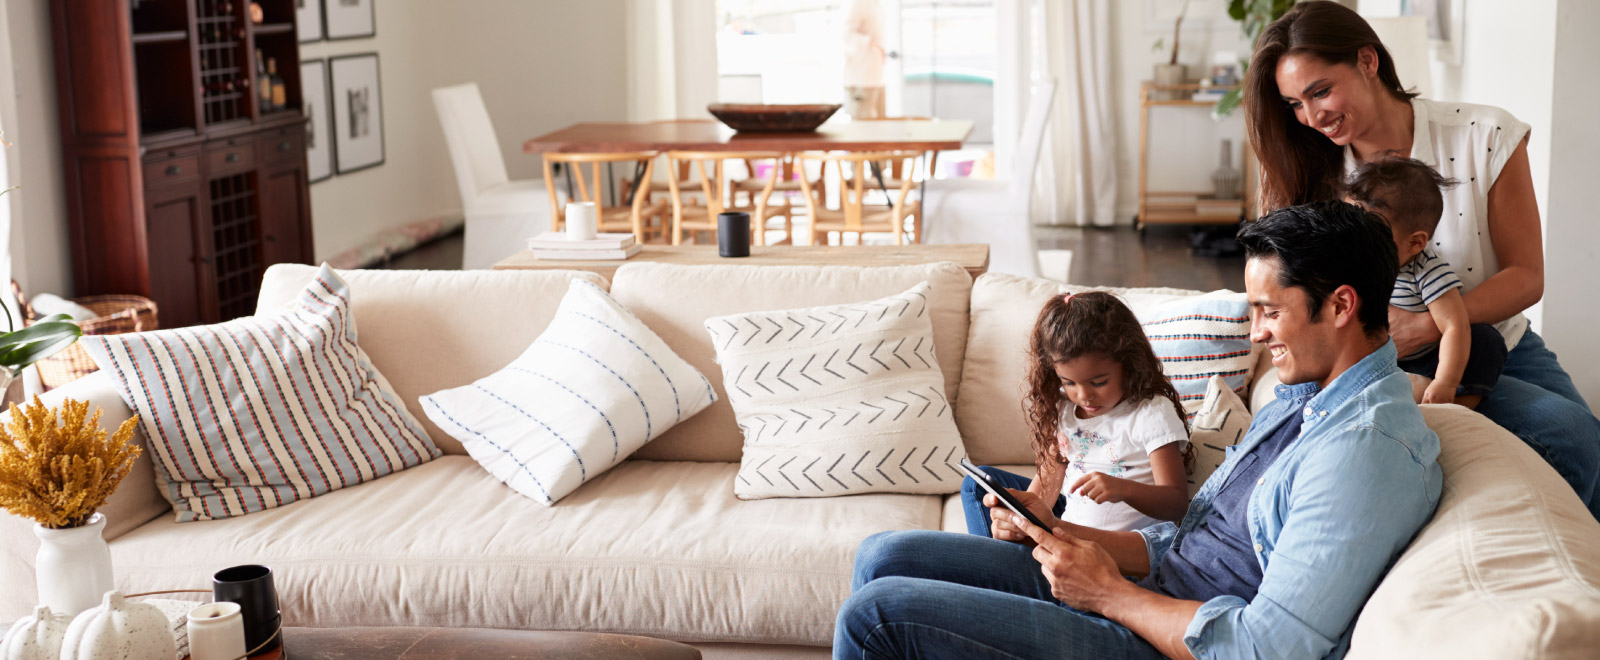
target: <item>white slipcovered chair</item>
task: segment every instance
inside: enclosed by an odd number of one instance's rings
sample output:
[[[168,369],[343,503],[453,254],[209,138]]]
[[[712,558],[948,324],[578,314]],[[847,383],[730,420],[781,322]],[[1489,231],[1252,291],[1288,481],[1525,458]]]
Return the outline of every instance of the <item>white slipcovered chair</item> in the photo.
[[[927,182],[923,205],[925,216],[925,244],[983,243],[990,244],[990,271],[1029,277],[1039,277],[1039,264],[1030,211],[1034,180],[1056,85],[1053,80],[1046,80],[1035,86],[1019,137],[1009,180],[933,179]]]
[[[461,194],[465,223],[463,269],[483,269],[523,249],[527,239],[548,229],[550,208],[544,183],[536,179],[509,181],[502,152],[476,82],[432,90],[433,99],[445,136]]]

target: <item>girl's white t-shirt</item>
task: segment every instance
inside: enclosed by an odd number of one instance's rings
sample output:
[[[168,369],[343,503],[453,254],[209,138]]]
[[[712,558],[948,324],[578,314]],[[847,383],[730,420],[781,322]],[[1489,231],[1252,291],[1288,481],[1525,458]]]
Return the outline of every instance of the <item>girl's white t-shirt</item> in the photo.
[[[1070,493],[1069,489],[1082,476],[1095,472],[1148,484],[1154,483],[1149,452],[1167,444],[1189,441],[1186,429],[1171,400],[1164,397],[1154,397],[1141,402],[1124,400],[1102,415],[1088,419],[1076,418],[1076,406],[1068,402],[1063,407],[1057,439],[1061,456],[1067,461],[1062,490],[1067,502],[1062,519],[1078,524],[1114,531],[1129,531],[1164,522],[1147,516],[1125,503],[1097,503],[1089,498]]]
[[[1414,140],[1410,157],[1425,163],[1447,178],[1457,180],[1459,184],[1443,193],[1444,209],[1429,248],[1450,264],[1461,281],[1463,293],[1470,291],[1500,270],[1488,224],[1488,193],[1517,147],[1530,130],[1530,126],[1499,107],[1416,98],[1411,101],[1414,115]],[[1528,327],[1528,322],[1521,313],[1494,325],[1505,338],[1508,350],[1514,348]],[[1345,149],[1345,169],[1347,176],[1360,165],[1348,145]]]

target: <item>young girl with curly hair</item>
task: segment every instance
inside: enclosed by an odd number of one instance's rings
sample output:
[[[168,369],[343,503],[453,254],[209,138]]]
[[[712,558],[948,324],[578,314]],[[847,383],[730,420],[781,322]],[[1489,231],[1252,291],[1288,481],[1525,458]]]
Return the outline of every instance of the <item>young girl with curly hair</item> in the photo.
[[[1038,477],[1034,480],[984,465],[983,469],[1009,488],[1029,491],[1054,504],[1053,512],[1062,520],[1103,529],[1125,531],[1183,518],[1189,504],[1186,477],[1192,457],[1184,411],[1134,313],[1113,295],[1102,291],[1054,296],[1042,308],[1030,337],[1028,383],[1024,406],[1029,422]],[[981,490],[969,477],[961,488],[969,533],[991,537],[991,520]]]

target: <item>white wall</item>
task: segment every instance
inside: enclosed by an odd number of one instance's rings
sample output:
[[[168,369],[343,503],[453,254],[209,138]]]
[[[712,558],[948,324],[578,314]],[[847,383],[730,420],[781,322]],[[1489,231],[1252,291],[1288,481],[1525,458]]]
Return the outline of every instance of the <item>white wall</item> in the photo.
[[[1150,12],[1156,4],[1142,0],[1118,0],[1113,3],[1112,28],[1117,34],[1113,56],[1113,86],[1118,158],[1117,223],[1129,223],[1137,211],[1140,133],[1140,82],[1151,79],[1154,65],[1168,61],[1172,39],[1172,22]],[[1243,132],[1242,110],[1219,122],[1211,119],[1208,107],[1152,107],[1150,118],[1150,191],[1205,191],[1211,189],[1210,173],[1219,166],[1220,139],[1232,139],[1232,166],[1240,168],[1239,153]],[[1213,51],[1229,50],[1248,60],[1249,44],[1243,39],[1239,24],[1226,16],[1226,3],[1219,0],[1197,0],[1192,3],[1181,30],[1179,61],[1189,66],[1189,77],[1194,79],[1209,69]],[[1151,46],[1159,39],[1164,39],[1163,49],[1157,51]]]
[[[1594,340],[1594,328],[1600,325],[1600,307],[1593,304],[1594,264],[1600,239],[1600,226],[1592,221],[1600,202],[1594,182],[1600,179],[1600,167],[1593,155],[1600,146],[1600,131],[1593,122],[1592,110],[1600,100],[1594,88],[1594,62],[1600,62],[1600,44],[1593,37],[1600,24],[1600,3],[1587,0],[1532,0],[1518,3],[1467,2],[1463,49],[1460,65],[1434,64],[1434,76],[1439,98],[1500,106],[1532,126],[1528,149],[1534,188],[1540,211],[1545,251],[1545,293],[1542,301],[1526,312],[1536,331],[1540,332],[1588,401],[1600,404],[1600,343]]]
[[[4,5],[10,41],[10,53],[0,53],[13,75],[15,96],[0,102],[6,136],[14,145],[6,151],[10,184],[22,187],[4,198],[12,207],[11,255],[13,259],[13,276],[29,294],[41,292],[70,293],[71,268],[59,142],[59,134],[48,0],[6,0]]]
[[[1594,109],[1600,106],[1600,89],[1595,84],[1595,65],[1600,62],[1600,41],[1594,38],[1600,26],[1600,3],[1592,0],[1562,0],[1556,12],[1551,116],[1546,133],[1549,153],[1548,196],[1544,209],[1545,227],[1546,281],[1542,324],[1539,329],[1591,406],[1600,406],[1600,344],[1595,331],[1600,325],[1600,306],[1594,302],[1595,265],[1600,259],[1600,223],[1594,220],[1600,212],[1600,164],[1600,129],[1594,122]]]
[[[521,152],[522,141],[578,121],[618,121],[627,117],[627,48],[624,0],[587,0],[576,2],[377,0],[376,38],[304,44],[302,59],[371,52],[380,53],[386,162],[382,165],[311,185],[316,258],[322,259],[358,245],[377,232],[409,222],[459,212],[461,202],[429,92],[436,87],[471,81],[480,83],[512,179],[540,177],[539,159]],[[15,276],[29,292],[71,293],[71,268],[61,167],[48,0],[6,0],[4,7],[11,37],[11,53],[0,53],[15,75],[15,115],[0,118],[13,147],[6,152],[12,184],[24,186],[5,198],[13,207],[12,251]],[[11,113],[9,99],[0,103],[0,112]]]
[[[430,93],[433,88],[474,81],[480,86],[512,179],[541,178],[539,159],[521,152],[522,141],[579,121],[622,121],[627,113],[627,54],[624,0],[587,0],[580,2],[381,0],[376,4],[377,36],[373,39],[315,42],[301,46],[302,60],[377,51],[381,66],[386,160],[382,166],[329,179],[311,186],[317,258],[324,258],[358,245],[379,231],[413,221],[461,211],[460,196]]]

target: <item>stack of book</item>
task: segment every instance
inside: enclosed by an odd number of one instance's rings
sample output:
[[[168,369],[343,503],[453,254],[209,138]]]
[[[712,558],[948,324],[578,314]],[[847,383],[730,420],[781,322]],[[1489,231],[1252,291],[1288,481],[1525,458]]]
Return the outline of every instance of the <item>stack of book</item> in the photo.
[[[638,253],[642,248],[632,233],[599,233],[594,239],[584,240],[572,240],[564,232],[546,232],[528,240],[528,247],[536,259],[543,260],[624,260]]]

